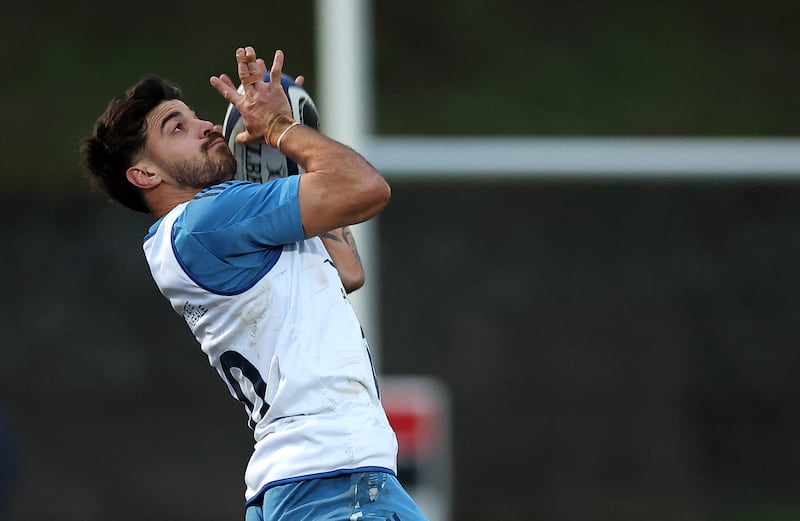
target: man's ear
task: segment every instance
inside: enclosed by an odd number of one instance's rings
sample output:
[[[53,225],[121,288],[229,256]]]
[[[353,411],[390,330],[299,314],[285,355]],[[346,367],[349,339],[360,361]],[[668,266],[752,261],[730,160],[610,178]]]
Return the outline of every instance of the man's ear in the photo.
[[[150,171],[143,165],[138,164],[129,168],[126,172],[126,177],[131,184],[141,189],[150,189],[160,184],[161,178],[158,174]]]

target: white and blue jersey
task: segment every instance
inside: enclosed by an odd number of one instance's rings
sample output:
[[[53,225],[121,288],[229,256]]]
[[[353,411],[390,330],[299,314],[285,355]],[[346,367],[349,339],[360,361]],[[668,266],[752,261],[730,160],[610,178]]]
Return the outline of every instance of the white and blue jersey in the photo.
[[[152,226],[144,241],[144,251],[155,282],[177,313],[184,317],[212,365],[226,383],[232,395],[243,403],[255,440],[254,452],[247,466],[245,499],[249,502],[270,486],[313,478],[374,470],[395,473],[397,442],[381,404],[367,343],[355,312],[348,301],[336,269],[320,238],[304,239],[298,200],[299,176],[292,176],[264,184],[234,181],[204,189],[195,198],[174,208]]]

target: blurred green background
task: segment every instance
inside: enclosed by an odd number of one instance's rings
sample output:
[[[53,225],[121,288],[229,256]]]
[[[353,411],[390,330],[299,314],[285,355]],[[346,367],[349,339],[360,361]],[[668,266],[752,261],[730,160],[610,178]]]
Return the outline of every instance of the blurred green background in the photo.
[[[386,374],[419,373],[441,378],[452,392],[454,470],[453,519],[466,520],[491,518],[599,521],[656,520],[800,520],[800,390],[796,373],[800,368],[799,183],[787,180],[494,182],[489,171],[482,182],[427,182],[392,179],[394,198],[381,218],[382,368]],[[286,72],[306,74],[308,91],[316,92],[314,2],[235,4],[205,1],[124,3],[0,2],[0,58],[5,70],[0,87],[0,189],[3,295],[0,317],[0,481],[0,520],[242,519],[242,474],[251,441],[241,412],[150,280],[139,243],[150,221],[87,193],[78,146],[110,99],[146,74],[156,73],[179,83],[199,116],[221,121],[226,104],[207,83],[210,74],[235,73],[234,48],[251,43],[265,56],[278,47],[287,51]],[[690,136],[797,136],[800,117],[800,44],[797,1],[464,1],[373,2],[375,130],[379,135]]]

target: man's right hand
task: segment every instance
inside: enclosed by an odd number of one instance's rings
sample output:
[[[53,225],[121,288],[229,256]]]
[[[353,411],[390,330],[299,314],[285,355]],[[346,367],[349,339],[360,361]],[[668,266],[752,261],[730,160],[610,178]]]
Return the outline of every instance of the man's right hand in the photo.
[[[236,136],[236,141],[241,144],[265,141],[270,124],[275,122],[277,117],[281,115],[291,118],[292,112],[286,95],[281,84],[281,80],[284,57],[283,51],[276,50],[270,72],[270,82],[264,82],[262,78],[266,68],[265,61],[257,58],[254,48],[248,47],[236,49],[237,71],[244,92],[240,93],[230,78],[225,74],[210,77],[210,84],[241,113],[245,127],[245,131]]]

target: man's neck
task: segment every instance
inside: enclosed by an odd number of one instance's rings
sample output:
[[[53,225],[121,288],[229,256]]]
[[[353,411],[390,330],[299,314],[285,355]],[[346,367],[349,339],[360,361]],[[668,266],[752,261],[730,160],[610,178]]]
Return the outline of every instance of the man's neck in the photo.
[[[177,206],[192,199],[201,189],[171,189],[169,190],[163,190],[157,194],[151,194],[148,201],[148,206],[151,210],[151,214],[158,219],[162,217]]]

